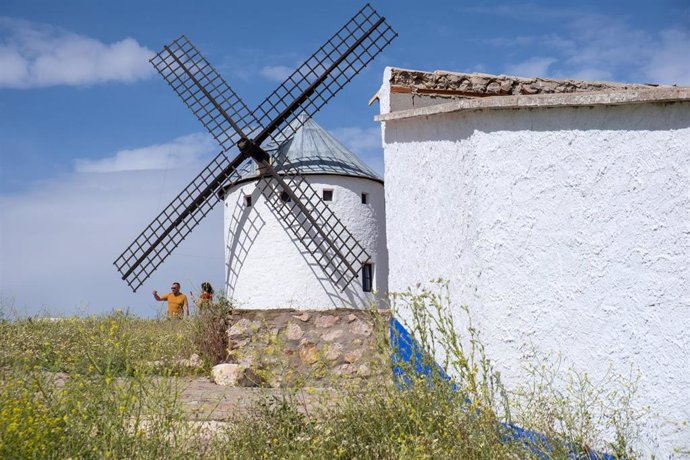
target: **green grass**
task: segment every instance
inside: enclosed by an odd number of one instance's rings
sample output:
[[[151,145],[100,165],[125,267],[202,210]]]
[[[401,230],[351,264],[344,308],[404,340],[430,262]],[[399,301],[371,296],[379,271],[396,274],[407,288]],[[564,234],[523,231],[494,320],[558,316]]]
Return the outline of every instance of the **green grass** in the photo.
[[[393,308],[406,308],[413,318],[407,326],[425,348],[445,350],[444,368],[454,377],[460,392],[444,381],[415,380],[405,391],[378,379],[370,385],[340,385],[338,398],[307,408],[298,396],[309,389],[286,389],[281,398],[266,398],[245,412],[236,414],[233,422],[213,428],[193,420],[183,409],[177,375],[207,373],[211,365],[225,356],[224,334],[230,306],[225,302],[188,321],[146,320],[121,314],[83,318],[65,318],[58,321],[36,320],[0,321],[0,458],[283,458],[290,459],[529,458],[533,454],[521,444],[501,442],[500,421],[510,421],[542,431],[555,440],[552,458],[569,458],[564,445],[573,445],[582,452],[591,447],[615,453],[619,458],[634,458],[634,413],[630,408],[634,389],[624,381],[610,380],[594,385],[584,375],[556,370],[543,361],[528,371],[524,388],[506,390],[485,354],[478,332],[471,325],[460,335],[450,314],[447,286],[438,282],[429,289],[411,290],[393,297]],[[191,369],[179,364],[196,352],[205,365]],[[381,344],[386,345],[385,328],[379,328]]]
[[[2,343],[0,350],[0,367],[31,367],[38,366],[45,371],[119,376],[128,375],[154,367],[167,374],[181,371],[176,363],[196,352],[194,344],[194,323],[190,321],[170,320],[147,320],[121,314],[107,316],[79,318],[71,317],[54,320],[32,319],[0,322],[0,335]]]

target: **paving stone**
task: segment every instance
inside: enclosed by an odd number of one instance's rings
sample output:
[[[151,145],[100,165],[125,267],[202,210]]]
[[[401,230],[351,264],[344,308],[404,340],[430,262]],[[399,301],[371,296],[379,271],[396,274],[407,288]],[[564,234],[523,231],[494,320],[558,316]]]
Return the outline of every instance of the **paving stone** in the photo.
[[[214,383],[222,386],[245,387],[257,387],[262,385],[263,381],[252,368],[240,363],[223,363],[213,367],[211,372]]]
[[[230,339],[228,344],[230,350],[233,350],[242,348],[248,344],[251,340],[252,339],[247,338],[242,340]]]
[[[229,342],[228,346],[232,362],[250,370],[261,369],[261,373],[268,381],[260,384],[284,387],[299,384],[315,385],[332,381],[335,375],[358,375],[365,378],[359,371],[359,365],[378,362],[380,353],[373,338],[374,325],[371,316],[360,310],[345,309],[297,311],[292,309],[275,309],[271,310],[234,310],[228,334]],[[236,383],[241,385],[245,376],[244,370]],[[314,365],[322,362],[318,372],[314,372]]]
[[[223,364],[219,364],[213,367],[211,372],[213,380],[217,385],[232,386],[237,386],[239,380],[245,368],[242,364],[224,363]]]
[[[251,324],[250,319],[242,318],[233,324],[230,328],[227,333],[228,337],[234,337],[242,335],[247,332]]]
[[[371,375],[371,370],[369,366],[365,364],[361,364],[357,369],[357,375],[361,377],[370,377]]]
[[[343,364],[339,365],[334,368],[334,374],[337,375],[351,375],[355,373],[356,372],[356,368],[351,364],[347,363],[348,364]]]

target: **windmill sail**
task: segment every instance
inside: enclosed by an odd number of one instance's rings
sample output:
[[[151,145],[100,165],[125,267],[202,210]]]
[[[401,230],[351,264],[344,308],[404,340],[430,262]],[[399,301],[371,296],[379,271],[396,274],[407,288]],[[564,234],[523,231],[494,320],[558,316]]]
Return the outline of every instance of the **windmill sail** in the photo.
[[[287,232],[301,244],[313,261],[334,284],[343,290],[359,275],[359,263],[369,260],[369,254],[331,209],[321,198],[316,190],[300,174],[291,174],[284,177],[285,181],[299,198],[307,211],[306,213],[294,200],[281,200],[282,188],[275,180],[266,179],[259,187],[267,202],[276,214]],[[322,232],[328,237],[323,237]]]
[[[268,136],[278,146],[291,137],[304,123],[297,117],[301,114],[307,114],[302,120],[310,118],[328,102],[393,40],[398,35],[368,3],[300,66],[260,104],[254,112],[260,126],[266,127],[257,136],[256,141],[260,146]]]
[[[145,229],[116,260],[114,264],[126,282],[135,292],[153,272],[173,251],[212,209],[219,200],[218,192],[223,183],[235,177],[239,177],[245,157],[239,155],[233,162],[222,153],[219,153],[195,178]]]
[[[317,246],[324,262],[321,266],[336,285],[346,280],[345,288],[359,273],[353,265],[356,258],[367,254],[360,251],[361,246],[322,201],[323,210],[311,200],[321,200],[316,194],[308,194],[305,188],[292,189],[270,164],[268,154],[260,147],[268,138],[278,145],[295,133],[304,122],[298,115],[304,113],[311,115],[317,111],[339,91],[397,36],[379,15],[367,4],[263,102],[255,112],[251,112],[237,95],[184,35],[167,46],[150,61],[224,149],[228,151],[237,143],[241,153],[230,162],[222,153],[170,204],[179,211],[169,213],[165,209],[114,263],[134,292],[211,209],[216,201],[215,196],[224,182],[231,178],[241,164],[251,156],[295,203],[302,231],[296,234],[307,249]],[[259,133],[250,140],[248,134]]]
[[[258,122],[251,111],[191,42],[183,35],[168,45],[151,59],[151,63],[211,134],[225,151],[233,149],[239,139],[260,126]]]

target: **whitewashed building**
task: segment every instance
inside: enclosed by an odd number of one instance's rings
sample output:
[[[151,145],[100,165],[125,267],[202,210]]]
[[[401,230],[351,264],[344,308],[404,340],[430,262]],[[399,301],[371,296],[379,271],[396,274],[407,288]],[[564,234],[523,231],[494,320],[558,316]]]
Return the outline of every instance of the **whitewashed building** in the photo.
[[[509,385],[522,379],[521,363],[534,351],[557,354],[598,382],[609,369],[625,375],[637,369],[640,373],[637,407],[649,406],[639,447],[658,458],[679,458],[690,453],[690,131],[690,88],[566,81],[444,72],[424,72],[387,68],[379,95],[385,162],[386,223],[389,258],[389,289],[394,292],[439,277],[449,280],[452,300],[469,306],[492,358]]]
[[[310,118],[298,131],[293,138],[272,155],[277,158],[276,169],[279,173],[298,171],[300,176],[311,185],[371,257],[365,262],[367,273],[363,273],[343,290],[328,277],[299,240],[286,229],[286,223],[266,201],[265,180],[260,178],[254,169],[245,172],[241,179],[224,190],[225,218],[226,291],[228,296],[236,300],[240,308],[270,309],[275,308],[317,309],[341,308],[364,308],[387,290],[387,260],[383,180],[354,154]]]

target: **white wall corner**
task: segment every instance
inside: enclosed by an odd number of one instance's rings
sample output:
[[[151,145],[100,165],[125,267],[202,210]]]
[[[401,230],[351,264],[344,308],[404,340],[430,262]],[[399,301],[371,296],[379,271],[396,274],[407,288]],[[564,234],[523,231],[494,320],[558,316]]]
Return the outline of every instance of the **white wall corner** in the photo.
[[[380,109],[380,114],[386,114],[391,112],[391,97],[390,99],[391,89],[392,67],[386,67],[383,74],[383,78],[382,85],[378,91],[378,97]]]

